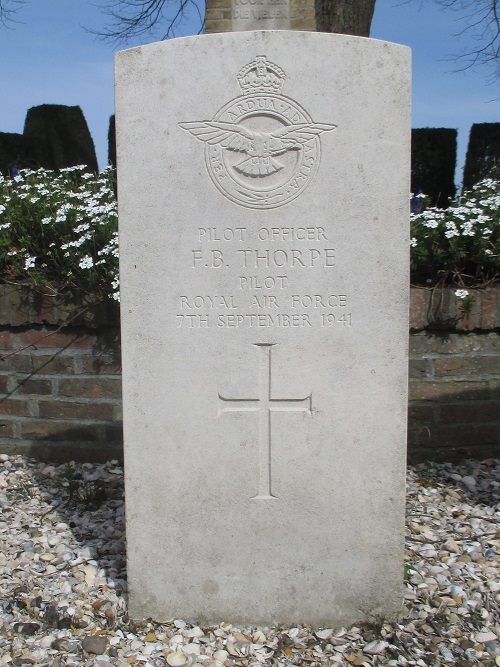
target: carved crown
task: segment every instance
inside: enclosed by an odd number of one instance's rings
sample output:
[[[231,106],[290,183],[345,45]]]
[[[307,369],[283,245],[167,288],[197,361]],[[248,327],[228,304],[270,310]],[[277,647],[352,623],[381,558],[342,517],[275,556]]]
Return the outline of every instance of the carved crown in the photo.
[[[282,69],[270,61],[266,60],[266,56],[257,56],[255,60],[243,67],[237,75],[239,84],[244,95],[246,95],[257,92],[263,92],[279,94],[284,83],[286,75]]]

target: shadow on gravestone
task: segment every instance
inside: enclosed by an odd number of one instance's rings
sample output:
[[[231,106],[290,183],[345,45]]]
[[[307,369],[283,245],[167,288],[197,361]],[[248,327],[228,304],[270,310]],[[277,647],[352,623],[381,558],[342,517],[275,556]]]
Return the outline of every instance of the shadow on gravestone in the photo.
[[[78,165],[86,165],[91,172],[98,172],[98,167],[94,144],[81,108],[77,106],[72,107],[61,105],[42,105],[28,109],[24,129],[24,138],[32,143],[33,151],[37,165],[49,169],[56,170]]]

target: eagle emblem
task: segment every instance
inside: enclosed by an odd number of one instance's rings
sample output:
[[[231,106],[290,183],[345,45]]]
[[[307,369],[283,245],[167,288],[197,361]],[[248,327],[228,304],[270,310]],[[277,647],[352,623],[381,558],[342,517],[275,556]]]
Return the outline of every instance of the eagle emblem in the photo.
[[[235,171],[250,177],[264,177],[281,170],[286,166],[274,158],[291,150],[301,150],[303,145],[323,132],[335,129],[335,125],[312,123],[303,123],[282,127],[271,132],[257,132],[234,123],[211,121],[196,122],[181,123],[180,127],[187,130],[199,139],[211,145],[220,145],[227,150],[244,153],[249,157],[234,165]]]
[[[243,94],[230,102],[217,112],[212,120],[193,121],[179,123],[180,127],[205,144],[205,160],[208,172],[216,188],[232,201],[245,207],[268,209],[286,204],[300,195],[311,181],[319,166],[320,160],[320,135],[334,130],[337,125],[314,122],[303,108],[294,100],[281,94],[286,77],[282,69],[262,56],[257,56],[256,60],[243,67],[237,76]]]

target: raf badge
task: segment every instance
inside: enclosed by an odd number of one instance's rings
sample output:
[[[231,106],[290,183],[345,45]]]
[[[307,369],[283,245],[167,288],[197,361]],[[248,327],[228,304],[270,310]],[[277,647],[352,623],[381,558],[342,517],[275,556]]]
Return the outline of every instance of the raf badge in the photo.
[[[301,194],[310,182],[318,169],[320,160],[320,135],[335,129],[336,125],[314,122],[305,110],[293,100],[280,94],[287,76],[281,68],[267,60],[265,56],[257,56],[256,60],[242,68],[237,76],[243,94],[225,105],[212,120],[179,123],[181,127],[205,143],[205,159],[208,172],[217,189],[232,201],[243,206],[259,209],[275,208],[291,201]]]

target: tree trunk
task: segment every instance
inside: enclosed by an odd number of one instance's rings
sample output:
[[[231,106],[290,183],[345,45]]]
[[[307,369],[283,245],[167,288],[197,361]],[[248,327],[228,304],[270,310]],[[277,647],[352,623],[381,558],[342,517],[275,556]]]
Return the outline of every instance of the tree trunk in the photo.
[[[317,31],[322,32],[339,33],[362,36],[368,37],[375,6],[375,0],[315,0],[316,20]]]

